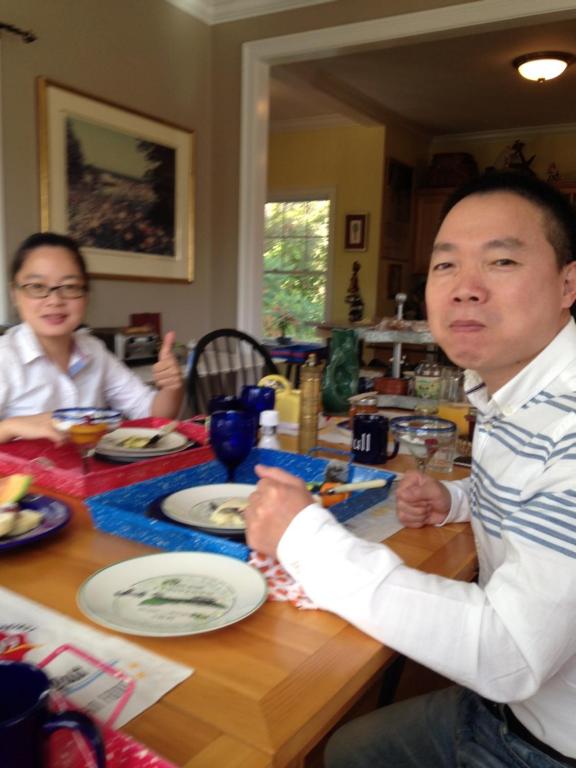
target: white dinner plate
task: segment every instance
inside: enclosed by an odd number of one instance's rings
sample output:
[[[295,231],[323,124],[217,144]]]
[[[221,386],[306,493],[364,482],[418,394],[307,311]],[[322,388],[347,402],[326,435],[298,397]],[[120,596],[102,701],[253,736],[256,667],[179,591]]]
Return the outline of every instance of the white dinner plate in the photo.
[[[98,571],[80,586],[77,598],[80,609],[91,619],[104,626],[127,634],[155,637],[171,637],[203,633],[231,625],[245,618],[258,609],[266,599],[267,589],[266,581],[260,572],[240,560],[222,555],[202,552],[171,552],[144,556],[120,562]]]
[[[231,498],[246,498],[257,489],[255,485],[231,483],[215,484],[188,488],[165,497],[160,504],[163,514],[175,521],[207,531],[216,531],[222,534],[242,533],[245,529],[245,525],[230,527],[215,522],[210,519],[213,512],[224,502]]]
[[[179,432],[173,432],[163,437],[149,448],[131,448],[120,445],[124,439],[133,437],[150,438],[157,434],[158,430],[149,428],[119,428],[105,435],[97,444],[96,452],[105,456],[141,458],[145,457],[160,456],[186,449],[189,443],[188,438]]]

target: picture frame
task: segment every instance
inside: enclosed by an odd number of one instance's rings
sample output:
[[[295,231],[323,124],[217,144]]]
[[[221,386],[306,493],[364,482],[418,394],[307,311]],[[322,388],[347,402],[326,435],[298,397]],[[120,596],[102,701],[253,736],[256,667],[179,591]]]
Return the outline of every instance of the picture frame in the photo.
[[[41,229],[70,234],[80,243],[91,276],[102,279],[187,283],[192,282],[194,275],[194,133],[178,126],[72,89],[44,78],[38,78],[38,126],[39,136]]]
[[[345,236],[344,249],[348,251],[366,251],[368,242],[368,214],[347,214],[345,217]]]

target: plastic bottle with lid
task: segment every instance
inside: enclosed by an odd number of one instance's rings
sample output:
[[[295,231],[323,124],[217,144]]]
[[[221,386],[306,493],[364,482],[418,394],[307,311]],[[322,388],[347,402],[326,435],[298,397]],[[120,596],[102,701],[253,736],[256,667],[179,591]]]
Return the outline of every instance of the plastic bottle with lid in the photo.
[[[281,447],[277,437],[277,428],[279,421],[279,414],[277,410],[265,410],[260,413],[260,439],[258,443],[258,447],[276,450],[280,450]]]

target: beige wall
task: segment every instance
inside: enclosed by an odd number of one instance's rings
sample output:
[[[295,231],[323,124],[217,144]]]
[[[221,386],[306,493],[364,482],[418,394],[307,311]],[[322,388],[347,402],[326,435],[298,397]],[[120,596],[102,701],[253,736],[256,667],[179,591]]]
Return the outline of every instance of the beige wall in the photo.
[[[331,256],[331,289],[328,296],[327,319],[339,322],[347,321],[349,307],[344,301],[354,261],[360,261],[359,285],[365,305],[365,318],[375,317],[380,231],[382,178],[384,167],[385,127],[355,127],[351,126],[283,133],[273,133],[270,138],[268,184],[269,194],[323,190],[331,190],[334,196],[333,227],[333,246]],[[351,252],[344,249],[345,215],[352,213],[368,213],[368,243],[366,252]]]
[[[162,0],[1,0],[1,20],[34,31],[38,37],[37,42],[27,45],[11,35],[2,34],[3,146],[6,211],[6,243],[10,254],[23,238],[40,227],[36,120],[35,111],[35,80],[40,75],[88,93],[175,123],[196,132],[197,180],[196,281],[191,285],[115,281],[94,281],[88,320],[95,326],[127,324],[129,312],[162,311],[165,329],[175,327],[179,339],[184,341],[209,330],[211,323],[210,200],[211,172],[210,73],[210,28]]]

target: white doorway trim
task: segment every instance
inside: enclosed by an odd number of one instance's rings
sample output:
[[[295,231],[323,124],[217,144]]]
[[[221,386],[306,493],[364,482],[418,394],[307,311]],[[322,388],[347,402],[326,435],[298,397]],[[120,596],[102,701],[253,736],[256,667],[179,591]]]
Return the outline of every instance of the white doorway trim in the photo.
[[[518,20],[530,22],[543,15],[562,14],[566,17],[576,16],[576,0],[480,0],[473,2],[294,34],[245,43],[242,52],[242,98],[239,199],[239,247],[237,324],[239,328],[257,337],[261,336],[262,261],[264,209],[266,197],[269,118],[269,89],[270,69],[272,65],[340,55],[362,46],[386,43],[409,38],[423,38],[467,29],[480,31],[483,26],[488,30]]]

